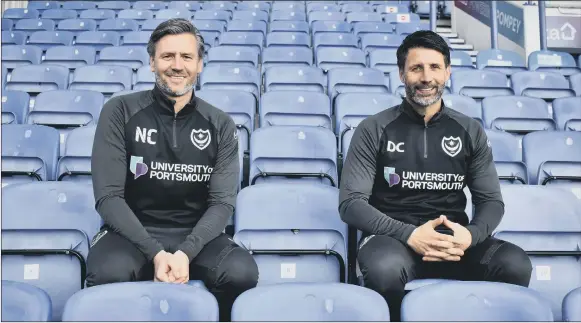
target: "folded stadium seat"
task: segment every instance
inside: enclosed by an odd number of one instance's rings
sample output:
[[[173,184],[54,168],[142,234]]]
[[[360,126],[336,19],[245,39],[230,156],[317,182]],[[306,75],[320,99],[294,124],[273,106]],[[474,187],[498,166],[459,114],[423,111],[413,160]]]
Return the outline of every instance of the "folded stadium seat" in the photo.
[[[203,89],[195,93],[196,96],[230,115],[234,121],[238,130],[239,146],[243,152],[247,152],[249,148],[251,135],[254,130],[254,117],[257,111],[257,104],[256,100],[252,94],[247,92],[235,90],[211,89]]]
[[[577,73],[581,73],[581,67],[577,67],[575,60],[571,54],[565,52],[561,52],[545,50],[535,51],[529,54],[528,64],[528,68],[530,71],[549,72],[556,72],[561,74],[564,76],[569,76]]]
[[[316,21],[346,21],[346,16],[345,14],[341,12],[321,11],[312,11],[310,12],[309,12],[307,17],[309,24],[311,24]]]
[[[98,9],[102,9],[113,10],[117,12],[117,13],[125,9],[131,9],[131,3],[128,1],[96,1]]]
[[[41,12],[52,9],[59,9],[60,5],[59,1],[28,1],[27,8],[28,9],[35,9],[40,11],[38,12]]]
[[[224,32],[225,32],[226,26],[226,22],[221,20],[193,20],[192,23],[202,32],[216,32],[220,34]]]
[[[258,68],[259,60],[259,52],[254,47],[242,46],[218,46],[209,49],[206,62],[206,66],[213,66],[220,65],[224,66],[228,65],[235,66],[246,66],[256,68]]]
[[[350,141],[350,137],[358,125],[362,121],[369,116],[377,114],[384,110],[399,104],[403,101],[400,97],[384,93],[346,93],[340,94],[336,97],[334,107],[335,115],[335,132],[339,138],[339,152],[346,156]]]
[[[40,13],[37,9],[19,8],[6,8],[4,11],[2,16],[3,18],[12,19],[16,22],[17,20],[24,19],[37,19],[40,17]]]
[[[264,41],[265,37],[263,34],[255,32],[248,32],[228,31],[221,34],[219,38],[219,45],[224,46],[247,46],[252,47],[257,49],[261,52],[264,45]]]
[[[533,270],[530,282],[528,287],[541,293],[550,301],[555,321],[560,321],[562,313],[562,301],[565,295],[571,290],[581,286],[581,262],[579,262],[581,238],[581,199],[569,188],[563,187],[532,185],[508,185],[502,187],[502,193],[505,204],[505,211],[503,219],[493,235],[497,238],[517,245],[527,252],[531,260]]]
[[[383,22],[382,18],[380,14],[375,12],[350,12],[346,14],[346,19],[348,23],[365,22]]]
[[[137,91],[150,90],[154,88],[155,84],[155,74],[151,70],[151,66],[143,66],[138,69],[136,75],[135,82],[132,89]]]
[[[123,90],[127,90],[131,89],[133,72],[130,67],[122,66],[92,65],[77,68],[73,74],[71,82],[69,85],[69,90],[89,90],[101,92],[107,97],[116,92]]]
[[[153,19],[154,15],[154,14],[151,10],[129,9],[126,9],[122,10],[118,13],[117,18],[122,19],[134,20],[138,22],[139,23],[144,20]]]
[[[28,37],[30,35],[26,32],[22,31],[2,31],[1,36],[1,38],[2,46],[9,45],[25,45]]]
[[[560,97],[564,97],[575,96],[575,91],[569,87],[570,85],[566,78],[560,74],[555,72],[540,72],[526,71],[511,74],[512,87],[516,95],[520,95],[539,98],[550,101]]]
[[[168,9],[173,9],[188,10],[193,12],[196,11],[201,10],[202,3],[198,1],[172,1],[168,3]]]
[[[564,322],[572,322],[581,321],[581,307],[577,304],[581,304],[581,287],[578,287],[570,292],[566,295],[563,301],[562,307],[563,311],[562,318]]]
[[[305,21],[284,21],[271,21],[269,25],[269,33],[280,32],[298,32],[303,33],[309,35],[310,31],[309,24]]]
[[[289,91],[271,91],[263,94],[261,98],[260,113],[260,127],[279,126],[310,126],[327,128],[332,131],[331,108],[328,96],[323,93],[317,92]]]
[[[96,64],[101,65],[111,65],[126,66],[136,70],[143,66],[149,66],[149,55],[145,47],[137,45],[138,46],[115,46],[103,48],[100,52],[99,57],[97,60]]]
[[[386,14],[406,14],[410,13],[409,6],[409,5],[402,4],[396,3],[398,2],[391,1],[391,3],[385,4],[377,4],[373,5],[375,11],[379,13]],[[418,16],[418,21],[419,19],[419,14]]]
[[[252,254],[258,266],[259,274],[258,285],[269,285],[303,283],[322,283],[345,282],[347,276],[346,267],[348,263],[347,254],[347,238],[348,226],[340,219],[338,208],[339,190],[334,187],[299,181],[295,183],[270,183],[248,186],[238,192],[235,214],[235,228],[234,241]],[[268,127],[256,131],[277,129],[281,127]]]
[[[404,98],[406,97],[405,86],[401,80],[399,74],[400,73],[390,73],[389,76],[389,85],[390,93],[392,93],[401,97]],[[444,94],[448,94],[445,91]]]
[[[495,96],[482,99],[482,109],[484,122],[486,128],[510,132],[518,134],[524,134],[535,131],[550,130],[555,130],[556,125],[552,117],[547,104],[544,100],[532,97],[516,96]]]
[[[73,43],[74,33],[67,31],[38,31],[31,33],[27,44],[40,47],[44,51],[56,46],[71,46]]]
[[[116,13],[114,10],[108,9],[90,9],[86,10],[80,11],[79,18],[84,19],[90,19],[98,21],[101,21],[107,19],[113,19],[116,17]]]
[[[69,9],[76,10],[79,12],[83,10],[94,9],[98,8],[97,7],[97,3],[96,2],[88,1],[63,1],[62,4],[62,8],[65,9]]]
[[[484,98],[492,96],[505,95],[513,95],[515,94],[513,90],[509,85],[509,81],[506,75],[500,72],[484,70],[459,70],[451,74],[451,82],[453,93],[468,96],[480,101]]]
[[[418,23],[421,21],[420,16],[414,13],[382,13],[382,17],[385,22],[391,24],[394,31],[395,31],[395,27],[397,24],[412,23]]]
[[[41,15],[41,18],[46,19],[50,19],[58,23],[60,21],[67,19],[75,19],[79,16],[76,10],[68,9],[49,9],[44,11],[43,11]]]
[[[258,102],[260,95],[260,88],[261,80],[259,72],[254,68],[246,66],[232,66],[214,65],[205,67],[200,76],[200,85],[202,90],[209,89],[238,90],[253,93]]]
[[[389,309],[383,298],[375,292],[369,289],[347,284],[333,283],[305,284],[298,283],[296,284],[286,284],[267,286],[259,286],[240,295],[234,303],[232,311],[232,321],[311,321],[315,322],[330,321],[389,321]]]
[[[139,31],[139,24],[136,20],[130,19],[114,18],[116,19],[106,19],[99,22],[98,31],[113,31],[118,32],[121,36],[129,32],[134,31]]]
[[[355,67],[366,68],[366,57],[364,52],[360,48],[340,47],[323,47],[316,50],[316,65],[323,70],[328,71],[334,68],[345,67]]]
[[[17,67],[12,71],[10,80],[5,84],[5,89],[9,90],[29,92],[32,96],[44,91],[55,90],[62,90],[67,88],[67,86],[69,75],[69,70],[67,67],[59,65],[47,65],[26,65]]]
[[[255,12],[263,11],[267,14],[267,18],[268,20],[268,12],[270,12],[271,4],[270,2],[260,1],[245,1],[243,2],[239,2],[236,8],[237,11],[257,11]],[[236,12],[233,13],[236,14]]]
[[[4,31],[8,31],[12,30],[13,26],[14,26],[14,22],[12,19],[2,18],[1,21],[1,30]]]
[[[230,20],[232,15],[231,12],[223,10],[199,10],[194,13],[194,19],[197,20],[215,20],[222,21],[226,24]]]
[[[163,1],[145,1],[141,0],[139,1],[135,1],[132,5],[132,9],[145,10],[157,11],[161,10],[166,9],[166,3]]]
[[[227,23],[227,32],[236,32],[257,33],[261,33],[264,38],[266,37],[267,29],[267,23],[264,21],[259,21],[237,20],[233,20]]]
[[[573,131],[541,131],[530,133],[523,137],[522,143],[523,149],[523,160],[528,168],[530,184],[535,184],[544,185],[548,184],[555,185],[569,185],[578,187],[581,180],[581,132]],[[546,154],[545,147],[550,148],[550,154]]]
[[[451,57],[450,60],[452,73],[457,71],[466,69],[469,70],[474,70],[476,67],[473,65],[472,60],[469,54],[464,51],[457,51],[453,50],[449,52]]]
[[[271,48],[274,47],[283,47],[294,46],[292,47],[301,46],[311,50],[311,40],[308,34],[300,32],[271,32],[267,34],[266,42],[266,46]]]
[[[249,22],[258,21],[262,21],[266,24],[269,20],[269,16],[267,11],[264,11],[257,9],[242,10],[238,9],[238,10],[233,12],[232,22],[233,21],[244,21]]]
[[[1,285],[2,293],[4,296],[2,300],[2,319],[8,321],[24,321],[47,322],[51,320],[52,312],[52,303],[48,294],[42,289],[30,284],[26,283],[7,280],[2,280]]]
[[[501,184],[528,184],[528,174],[526,166],[522,160],[522,146],[521,139],[514,135],[508,132],[496,130],[486,129],[485,131],[492,150],[496,170]]]
[[[407,35],[415,32],[419,30],[429,30],[429,24],[423,22],[417,21],[412,21],[405,23],[401,23],[397,22],[395,25],[395,30],[396,34],[403,35]]]
[[[378,33],[382,34],[385,33],[392,33],[393,29],[392,25],[384,22],[366,21],[362,22],[355,22],[351,25],[353,25],[353,31],[356,36],[360,38],[364,35]]]
[[[220,34],[220,32],[212,31],[200,31],[201,34],[204,40],[205,51],[207,55],[207,53],[209,49],[215,46],[218,42]]]
[[[13,26],[13,31],[25,31],[31,33],[35,31],[51,31],[55,29],[56,24],[53,20],[47,19],[21,19],[16,22],[14,28]]]
[[[24,123],[25,117],[28,111],[29,107],[29,103],[30,97],[28,93],[23,91],[15,91],[5,90],[2,94],[2,109],[1,113],[2,119],[2,124],[20,124]]]
[[[581,131],[581,97],[567,97],[565,98],[561,98],[555,99],[552,103],[553,112],[555,121],[557,125],[557,130],[564,130]]]
[[[389,86],[386,84],[384,76],[382,72],[375,69],[362,67],[345,67],[343,68],[335,68],[330,70],[327,75],[327,92],[331,100],[331,103],[334,103],[335,98],[342,93],[359,92],[370,92],[389,93]]]
[[[292,10],[276,11],[272,10],[274,11],[270,14],[270,20],[271,22],[282,21],[289,21],[298,22],[306,22],[307,18],[306,14],[305,14],[304,10],[300,10],[298,9],[294,10],[290,9]],[[282,2],[280,3],[276,2],[272,5],[275,6],[278,4],[283,4]]]
[[[264,81],[265,91],[293,90],[304,91],[312,91],[325,93],[326,83],[326,77],[322,69],[314,66],[297,66],[289,65],[287,66],[274,66],[268,67],[265,72]]]
[[[300,12],[304,13],[306,9],[305,5],[303,1],[274,1],[272,4],[272,13],[277,12]],[[301,20],[305,20],[307,19],[303,19]]]
[[[481,105],[473,99],[471,97],[454,94],[446,94],[442,96],[445,106],[457,111],[463,114],[479,121],[484,126],[483,117]]]
[[[177,18],[181,18],[189,20],[191,20],[194,14],[193,12],[185,9],[169,8],[171,9],[163,9],[156,12],[155,11],[155,15],[156,19],[169,20],[167,19]]]
[[[80,45],[81,46],[58,46],[49,48],[46,52],[42,65],[48,64],[53,65],[61,65],[67,67],[70,71],[82,66],[93,65],[95,62],[96,52],[93,47]]]
[[[77,37],[81,32],[88,31],[95,31],[97,28],[97,24],[95,20],[89,19],[66,19],[59,22],[57,26],[57,31],[67,31],[72,32]]]
[[[316,21],[311,24],[312,33],[313,37],[320,33],[336,33],[334,32],[343,33],[352,33],[352,25],[344,21]]]
[[[404,297],[401,309],[401,321],[474,321],[478,320],[495,321],[552,321],[553,317],[549,302],[540,294],[524,287],[505,283],[485,282],[450,281],[426,286],[412,291]]]
[[[146,48],[146,47],[151,36],[152,31],[138,31],[134,32],[129,32],[124,35],[123,36],[121,40],[121,46],[137,46],[141,47]]]
[[[385,75],[389,75],[392,73],[399,74],[399,68],[397,64],[397,48],[383,48],[381,49],[375,49],[369,52],[369,67],[375,69],[382,71]],[[373,34],[368,34],[364,36],[372,35]]]
[[[415,5],[415,13],[416,13],[423,17],[429,17],[431,10],[430,5],[430,1],[414,1]]]
[[[96,125],[83,126],[70,131],[65,142],[61,147],[65,147],[57,165],[57,172],[56,176],[58,181],[71,181],[92,183],[91,174],[91,159],[93,142],[96,128]]]
[[[366,34],[361,37],[361,47],[366,53],[370,53],[375,50],[380,49],[392,49],[396,50],[402,43],[405,37],[401,35],[385,33],[375,33],[371,34]]]
[[[120,44],[121,34],[116,31],[86,31],[79,33],[76,37],[75,42],[75,46],[79,46],[82,45],[86,46],[90,46],[94,48],[96,52],[100,52],[103,48],[111,46],[119,46]]]
[[[579,73],[577,74],[572,75],[569,77],[571,88],[574,92],[575,92],[577,96],[581,96],[581,73]]]
[[[307,5],[307,13],[314,12],[312,11],[331,12],[341,12],[341,7],[332,1],[328,1],[328,2],[323,1],[319,2],[315,2],[308,2]]]
[[[331,130],[319,127],[299,126],[278,126],[261,128],[254,131],[250,143],[250,185],[258,184],[266,182],[281,182],[294,183],[304,181],[308,183],[313,183],[337,186],[337,156],[336,137]]]
[[[373,8],[366,3],[355,2],[351,2],[353,3],[346,3],[341,5],[341,11],[348,14],[349,13],[354,12],[358,13],[359,12],[373,12]]]
[[[356,36],[350,32],[321,32],[313,35],[313,47],[316,53],[318,48],[329,47],[347,47],[358,48],[358,40]]]
[[[512,51],[495,49],[488,49],[479,51],[476,58],[476,67],[481,70],[492,70],[501,72],[507,75],[511,75],[517,72],[526,71],[526,67],[525,58],[521,56],[517,53]]]
[[[204,288],[183,284],[170,284],[154,282],[126,282],[122,283],[114,283],[97,286],[82,290],[76,293],[67,301],[63,312],[62,321],[166,321],[212,321],[217,322],[219,314],[218,303],[213,295]]]
[[[231,12],[235,10],[236,8],[236,3],[228,1],[208,1],[210,2],[206,2],[202,3],[202,9],[205,10],[222,10]]]

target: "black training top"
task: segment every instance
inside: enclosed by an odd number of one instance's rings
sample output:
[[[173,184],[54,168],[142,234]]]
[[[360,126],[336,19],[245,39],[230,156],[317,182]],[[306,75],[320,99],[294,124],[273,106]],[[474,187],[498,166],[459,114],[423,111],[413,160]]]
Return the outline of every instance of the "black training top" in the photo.
[[[471,233],[474,245],[486,239],[498,225],[503,215],[504,210],[499,181],[493,160],[492,151],[484,129],[479,122],[445,106],[443,102],[441,109],[427,124],[405,99],[401,105],[395,106],[367,118],[358,125],[352,138],[342,173],[340,191],[340,215],[345,222],[369,235],[388,235],[406,243],[413,230],[418,226],[443,214],[453,221],[466,226]],[[470,189],[475,207],[472,221],[469,222],[465,210],[467,200],[463,190],[466,185]]]
[[[153,89],[112,98],[104,105],[97,125],[92,154],[92,174],[96,208],[106,224],[132,242],[150,259],[163,249],[162,245],[148,234],[145,227],[170,227],[191,228],[192,232],[178,248],[188,255],[190,261],[199,253],[203,246],[222,232],[233,213],[239,180],[238,143],[235,124],[230,116],[192,94],[192,100],[178,113],[174,114],[174,101],[165,96],[157,87]]]

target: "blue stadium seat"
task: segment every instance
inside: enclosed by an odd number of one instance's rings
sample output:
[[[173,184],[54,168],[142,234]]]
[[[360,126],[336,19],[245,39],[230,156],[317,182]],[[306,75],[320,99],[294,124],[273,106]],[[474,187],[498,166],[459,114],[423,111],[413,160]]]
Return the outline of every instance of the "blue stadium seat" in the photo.
[[[502,193],[505,204],[505,211],[503,219],[492,236],[515,244],[527,252],[532,263],[533,273],[528,287],[541,293],[550,301],[555,321],[560,321],[562,313],[562,300],[569,291],[581,286],[581,263],[579,259],[580,252],[578,247],[581,242],[581,199],[572,190],[566,187],[531,185],[508,185],[502,187]],[[525,154],[528,147],[525,146]]]
[[[553,112],[555,121],[557,125],[557,130],[566,130],[581,131],[581,97],[567,97],[565,98],[561,98],[555,99],[552,103]]]
[[[530,184],[554,184],[569,183],[578,185],[581,180],[581,132],[571,131],[537,131],[525,135],[522,140],[523,152],[523,160],[528,168]],[[550,154],[547,154],[545,148],[550,148]]]
[[[2,319],[8,321],[19,321],[23,322],[26,321],[47,322],[51,320],[52,312],[52,303],[48,294],[42,289],[30,284],[26,283],[7,280],[2,280],[1,285],[2,293],[4,296],[2,300]]]
[[[333,12],[341,12],[341,7],[333,2],[320,2],[316,1],[318,2],[311,2],[307,3],[307,13],[314,12],[312,11]]]
[[[322,32],[326,33],[333,32],[350,33],[352,30],[352,25],[344,21],[316,21],[311,24],[312,30],[312,36]]]
[[[280,21],[306,22],[307,17],[303,10],[298,10],[294,11],[290,10],[288,11],[284,10],[286,11],[273,11],[270,16],[270,18],[271,22]],[[274,2],[273,7],[277,5],[277,4],[281,4],[283,3]]]
[[[507,75],[511,75],[517,72],[526,71],[526,66],[525,59],[517,53],[509,50],[489,49],[479,51],[476,58],[476,67],[482,70],[484,69],[498,71]]]
[[[56,22],[67,19],[75,19],[79,16],[76,10],[66,9],[49,9],[44,11],[43,11],[41,15],[41,18],[46,19],[50,19],[56,21]]]
[[[79,18],[84,19],[90,19],[98,21],[101,21],[107,19],[113,19],[117,16],[114,10],[106,9],[90,9],[86,10],[80,11]]]
[[[237,20],[231,20],[227,25],[227,32],[235,32],[258,33],[262,33],[263,38],[265,38],[267,31],[267,25],[265,21],[259,21]]]
[[[4,18],[16,20],[25,19],[36,19],[40,17],[40,13],[37,9],[17,8],[6,8],[2,16]]]
[[[321,33],[318,33],[313,36],[313,47],[316,53],[318,48],[329,47],[345,47],[358,48],[358,39],[354,34],[345,32],[325,32]]]
[[[392,93],[401,97],[404,98],[406,97],[405,86],[401,80],[399,74],[397,73],[390,73],[389,76],[389,85],[390,93]],[[446,90],[443,94],[447,94]]]
[[[351,12],[347,13],[346,18],[347,22],[351,23],[364,22],[383,22],[382,18],[380,14],[375,12]]]
[[[491,146],[496,170],[501,184],[528,184],[528,174],[526,166],[522,160],[522,146],[521,139],[514,135],[508,132],[496,130],[486,129],[487,138]]]
[[[563,311],[562,318],[564,322],[572,322],[581,321],[581,307],[577,304],[581,304],[581,287],[578,287],[570,292],[566,295],[563,301],[562,307]]]
[[[369,67],[380,70],[385,74],[388,75],[391,73],[399,74],[399,68],[397,64],[397,49],[393,48],[387,49],[375,49],[369,52]]]
[[[257,111],[257,104],[256,100],[252,94],[247,92],[232,90],[213,89],[211,90],[204,90],[196,91],[196,96],[230,115],[234,121],[238,130],[238,134],[240,150],[244,152],[249,149],[251,135],[254,130],[254,117]]]
[[[308,91],[325,92],[326,84],[326,78],[322,70],[316,67],[307,66],[298,68],[295,66],[271,66],[265,72],[265,87],[266,91],[281,90],[293,90]]]
[[[29,38],[28,43],[30,45],[38,46],[44,51],[56,46],[71,46],[73,42],[74,33],[67,31],[38,31],[32,33]]]
[[[205,50],[206,54],[209,49],[210,48],[214,47],[218,42],[220,34],[220,32],[212,31],[200,31],[201,34],[204,40]]]
[[[448,107],[472,118],[477,120],[483,124],[483,118],[481,105],[471,98],[471,97],[454,94],[444,94],[443,97],[444,104]]]
[[[528,65],[528,69],[532,71],[547,72],[556,72],[565,76],[569,76],[577,73],[581,73],[581,67],[577,67],[575,60],[572,55],[566,52],[559,52],[546,50],[542,51],[535,51],[529,54]]]
[[[302,126],[279,126],[260,128],[255,130],[251,138],[250,147],[250,184],[269,182],[289,182],[294,183],[302,181],[337,186],[337,156],[336,139],[333,132],[325,128]],[[274,141],[277,145],[271,145]]]
[[[474,321],[478,320],[495,321],[552,321],[553,317],[548,301],[540,294],[524,287],[505,283],[487,282],[449,281],[422,287],[412,291],[404,297],[401,310],[401,321]]]
[[[389,309],[383,298],[375,292],[369,289],[347,284],[333,283],[324,283],[316,284],[308,283],[286,284],[267,286],[259,286],[240,295],[234,303],[232,311],[232,321],[311,321],[315,322],[330,321],[389,321]]]
[[[463,51],[452,50],[450,53],[451,68],[453,72],[460,70],[466,69],[471,70],[477,68],[473,65],[472,60],[469,54]]]
[[[401,44],[404,38],[403,36],[395,34],[379,33],[366,34],[361,37],[361,48],[366,52],[371,52],[378,49],[397,49]]]
[[[233,12],[236,8],[236,3],[235,3],[228,1],[211,1],[209,2],[204,2],[202,5],[202,9],[205,10],[221,10]]]
[[[125,9],[130,9],[132,4],[128,1],[97,1],[97,6],[99,9],[103,9],[114,10],[118,12]]]
[[[217,20],[195,20],[195,18],[192,22],[200,31],[204,31],[215,32],[221,33],[225,31],[226,27],[226,23],[225,21]]]
[[[73,74],[69,89],[74,90],[88,90],[97,91],[107,95],[123,90],[131,89],[132,79],[133,74],[131,68],[124,66],[89,65],[77,68]]]
[[[3,30],[1,34],[1,38],[2,46],[9,45],[25,45],[27,39],[29,35],[27,32],[19,31],[5,31]]]
[[[1,21],[1,30],[4,31],[8,31],[12,29],[14,25],[14,21],[11,19],[6,18],[2,18]]]
[[[366,3],[355,2],[351,2],[353,3],[347,3],[342,5],[341,7],[341,11],[347,13],[356,12],[373,12],[373,8]]]
[[[59,1],[28,1],[27,8],[28,9],[35,9],[40,11],[44,11],[52,9],[57,9],[61,6],[60,5]]]
[[[219,38],[219,45],[226,46],[247,46],[251,47],[256,48],[261,52],[264,45],[264,41],[265,37],[263,34],[254,32],[245,32],[233,31],[229,31],[221,34]]]
[[[239,10],[233,12],[233,16],[232,21],[238,21],[236,20],[245,21],[262,21],[266,23],[270,20],[269,19],[268,12],[257,9],[251,10],[241,10],[237,9]]]
[[[305,21],[285,21],[281,20],[279,21],[273,21],[269,23],[270,32],[299,32],[309,34],[309,24]]]
[[[96,124],[100,114],[104,101],[104,97],[100,92],[83,90],[56,90],[52,91],[46,91],[39,94],[36,99],[35,105],[30,110],[27,115],[27,124],[35,124],[49,125],[59,128],[70,128]]]
[[[389,93],[389,87],[386,85],[384,76],[382,72],[375,69],[362,67],[346,67],[342,68],[335,68],[330,70],[327,75],[327,92],[332,102],[335,100],[336,96],[343,93],[358,92],[370,92]]]
[[[164,19],[148,19],[150,20],[146,20],[141,23],[141,31],[152,31],[160,24],[166,20]],[[197,27],[198,27],[197,23],[196,26]]]
[[[243,66],[247,66],[257,68],[259,63],[258,57],[259,53],[255,48],[243,46],[218,46],[209,49],[206,62],[206,66],[220,65]]]
[[[70,31],[76,36],[82,32],[87,31],[95,31],[97,28],[97,24],[95,20],[89,19],[66,19],[59,22],[57,28],[58,31]]]
[[[172,1],[168,3],[168,9],[176,9],[192,11],[196,11],[201,10],[201,6],[202,4],[198,1]]]
[[[75,40],[75,46],[83,45],[90,46],[94,48],[97,52],[101,51],[103,48],[111,46],[119,46],[121,37],[120,33],[115,31],[86,31],[78,34]]]
[[[236,8],[237,11],[250,11],[250,10],[258,12],[263,11],[267,13],[270,12],[271,5],[270,2],[260,1],[245,1],[243,2],[239,2]],[[236,12],[234,12],[235,16]],[[264,20],[267,21],[269,20]]]
[[[398,24],[413,23],[417,23],[421,21],[420,17],[418,14],[406,12],[400,13],[392,13],[386,12],[388,13],[382,13],[382,17],[385,22],[390,24],[394,27],[393,28],[395,32],[395,26]],[[392,8],[396,8],[394,7],[389,7]]]
[[[216,20],[225,22],[225,23],[229,21],[231,17],[231,12],[223,10],[207,10],[203,9],[205,10],[200,10],[195,12],[194,15],[194,19],[197,20]]]
[[[338,212],[338,202],[339,190],[334,187],[299,181],[294,183],[265,183],[246,187],[239,192],[236,204],[234,241],[251,252],[258,266],[259,272],[259,285],[295,283],[321,283],[344,282],[346,278],[347,254],[347,225],[340,218]],[[282,131],[288,127],[269,127],[258,129],[255,135],[265,130]],[[311,129],[322,130],[318,128]]]
[[[571,86],[571,88],[576,94],[576,96],[581,96],[581,73],[579,73],[577,74],[571,75],[569,78]]]
[[[69,70],[66,66],[42,64],[44,65],[28,65],[17,67],[12,71],[11,78],[4,87],[8,90],[22,91],[36,94],[44,91],[66,89],[69,75]]]
[[[345,155],[349,145],[347,135],[351,136],[358,124],[367,117],[378,113],[386,109],[400,104],[402,100],[400,97],[384,93],[346,93],[340,94],[336,97],[334,106],[335,116],[335,132],[339,138],[339,151]]]
[[[261,98],[260,113],[260,127],[277,126],[313,126],[326,128],[332,130],[331,112],[331,108],[328,96],[320,92],[286,91],[271,91],[263,94]]]
[[[166,9],[166,5],[164,1],[145,1],[141,0],[139,1],[135,1],[133,4],[133,9],[144,10],[158,11],[161,10]]]
[[[305,12],[305,4],[301,1],[275,1],[272,5],[272,12],[289,12],[289,11],[293,12],[297,11],[298,12]],[[307,20],[305,19],[296,19],[297,20]],[[291,19],[291,20],[295,20],[295,19]]]
[[[29,108],[29,104],[30,96],[27,92],[19,91],[13,91],[7,90],[3,91],[1,100],[2,104],[2,110],[1,114],[2,118],[2,124],[20,124],[24,123],[25,117],[27,113]]]
[[[139,31],[139,26],[138,21],[131,19],[114,18],[116,19],[108,19],[102,20],[99,24],[98,31],[114,31],[118,32],[122,35],[128,32],[135,31]]]
[[[393,29],[392,25],[387,23],[381,22],[369,21],[364,22],[357,22],[353,23],[353,31],[357,37],[362,37],[363,35],[377,33],[392,33]]]
[[[428,24],[418,21],[411,21],[407,23],[397,23],[395,26],[395,32],[400,35],[405,35],[413,33],[419,30],[428,30],[430,29]]]
[[[96,125],[90,125],[77,128],[69,132],[64,145],[65,149],[60,158],[57,165],[57,171],[56,176],[58,181],[71,181],[91,183],[91,159],[93,142],[96,128]]]
[[[143,66],[149,66],[149,54],[144,46],[114,46],[103,48],[100,52],[99,57],[96,64],[103,65],[111,65],[126,66],[136,70]]]
[[[51,181],[55,179],[56,164],[59,153],[59,132],[55,128],[39,125],[11,124],[2,126],[2,185],[25,182],[36,181]]]
[[[216,66],[209,66],[205,67],[200,76],[200,85],[202,90],[208,89],[237,90],[245,91],[254,94],[258,101],[260,93],[261,78],[259,72],[254,68],[246,66],[226,66],[218,65]]]
[[[136,74],[135,83],[133,86],[133,90],[138,90],[140,91],[153,89],[155,84],[155,75],[151,70],[150,66],[143,66],[138,69]]]
[[[84,286],[85,267],[90,241],[100,228],[101,220],[94,207],[95,203],[91,184],[50,181],[7,186],[3,188],[3,197],[10,200],[3,201],[2,210],[3,217],[2,230],[2,255],[3,260],[2,273],[3,278],[32,284],[46,291],[52,300],[52,321],[60,321],[63,307],[68,298]]]
[[[560,97],[564,97],[575,96],[575,92],[570,88],[569,83],[565,77],[558,73],[552,72],[540,72],[527,71],[523,72],[518,72],[511,75],[512,87],[514,91],[515,95],[520,95],[539,98],[546,100],[553,100]]]
[[[47,50],[42,64],[61,65],[71,69],[75,69],[79,67],[94,64],[96,55],[95,49],[89,46],[84,46],[59,46],[53,47]]]
[[[366,67],[366,55],[362,50],[357,48],[341,47],[336,48],[334,47],[323,47],[316,50],[316,65],[324,70],[328,71],[334,68],[343,67]]]
[[[468,96],[478,100],[480,100],[487,97],[501,95],[514,95],[514,91],[509,85],[509,81],[506,75],[497,71],[475,70],[459,70],[451,74],[451,81],[453,93]]]
[[[410,12],[409,7],[404,4],[400,4],[396,1],[387,1],[390,2],[386,4],[382,3],[374,4],[374,11],[384,13],[392,13],[390,14],[399,13],[408,13]]]
[[[150,31],[138,31],[134,32],[129,32],[124,35],[121,40],[121,46],[135,46],[146,47],[150,38],[152,32]]]
[[[316,21],[346,21],[346,16],[345,14],[341,12],[323,11],[312,11],[310,12],[309,12],[307,17],[309,24],[311,24]]]
[[[118,13],[117,18],[124,19],[134,20],[138,21],[143,20],[153,19],[154,15],[153,11],[148,10],[132,9],[125,9],[123,10],[122,10]]]
[[[285,46],[283,47],[292,46],[302,46],[311,49],[311,40],[309,36],[305,33],[299,32],[271,32],[267,34],[266,43],[266,47],[278,47]]]
[[[415,9],[415,13],[420,14],[418,15],[423,16],[425,17],[429,16],[431,11],[430,4],[431,1],[427,1],[423,0],[425,1],[415,1],[415,5],[416,5]]]
[[[190,11],[185,9],[169,8],[171,9],[165,9],[157,11],[155,14],[156,19],[161,19],[165,20],[173,18],[181,18],[189,20],[191,20],[194,14]]]
[[[1,80],[2,90],[4,90],[6,81],[7,81],[8,71],[7,67],[3,64],[2,63],[1,70]]]
[[[482,107],[483,117],[486,128],[517,133],[524,134],[534,131],[547,130],[555,130],[556,126],[554,121],[549,112],[548,105],[544,100],[532,97],[514,96],[495,96],[482,99]]]
[[[17,30],[30,32],[39,31],[50,31],[55,30],[56,24],[53,20],[47,19],[19,19],[13,28],[14,31],[18,31]]]
[[[219,312],[218,303],[213,295],[204,288],[183,284],[169,284],[153,282],[125,282],[101,285],[82,290],[74,294],[67,302],[64,309],[62,321],[165,321],[218,321]],[[145,298],[147,302],[143,302]]]
[[[70,9],[79,11],[91,9],[95,9],[97,8],[97,4],[96,2],[88,1],[63,1],[62,4],[63,9]]]

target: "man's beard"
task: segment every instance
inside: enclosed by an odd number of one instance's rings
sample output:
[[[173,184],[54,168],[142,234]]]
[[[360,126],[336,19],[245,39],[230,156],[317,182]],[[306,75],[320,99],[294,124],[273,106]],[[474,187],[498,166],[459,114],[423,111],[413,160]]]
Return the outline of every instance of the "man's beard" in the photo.
[[[155,76],[156,83],[158,87],[162,92],[168,96],[173,97],[179,97],[184,95],[193,89],[194,89],[196,83],[196,79],[194,78],[188,83],[186,83],[183,89],[179,91],[175,91],[171,89],[169,85],[162,77],[160,72],[156,69],[154,74]],[[169,72],[164,74],[169,77],[174,76],[182,76],[177,73]]]
[[[438,83],[434,82],[426,86],[420,83],[420,84],[411,85],[407,83],[404,75],[404,81],[406,96],[407,98],[419,106],[425,108],[439,101],[444,93],[445,84],[438,85]],[[431,89],[436,87],[436,94],[428,96],[423,96],[415,91],[418,89],[423,89],[427,87]]]

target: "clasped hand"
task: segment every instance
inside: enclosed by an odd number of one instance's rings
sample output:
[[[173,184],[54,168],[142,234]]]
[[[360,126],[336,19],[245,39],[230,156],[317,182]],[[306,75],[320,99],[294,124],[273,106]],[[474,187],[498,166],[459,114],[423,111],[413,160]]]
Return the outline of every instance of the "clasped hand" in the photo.
[[[443,214],[439,218],[429,221],[415,229],[409,238],[407,242],[410,247],[419,254],[423,256],[423,261],[459,261],[464,254],[464,251],[470,246],[472,238],[470,232],[463,226],[449,220]],[[444,225],[453,231],[453,236],[436,232],[435,228],[441,225]]]
[[[154,258],[154,281],[159,282],[166,282],[182,284],[189,282],[189,260],[187,255],[179,250],[172,254],[165,251],[160,251]]]

